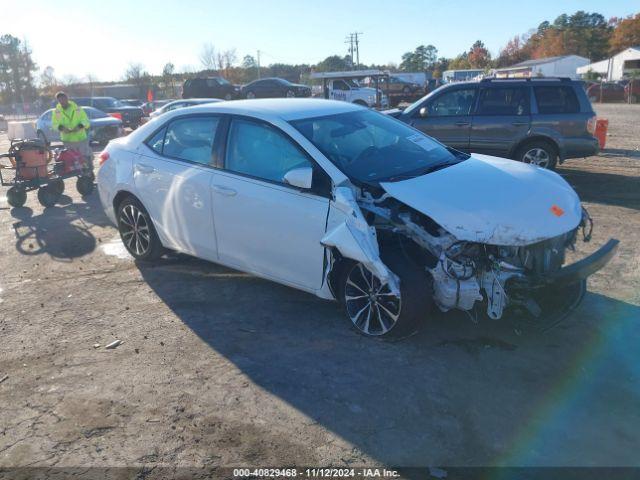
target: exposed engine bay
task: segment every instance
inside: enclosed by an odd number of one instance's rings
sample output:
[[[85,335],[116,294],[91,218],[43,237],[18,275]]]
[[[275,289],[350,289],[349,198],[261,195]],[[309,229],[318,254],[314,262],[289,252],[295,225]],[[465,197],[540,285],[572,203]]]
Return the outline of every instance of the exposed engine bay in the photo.
[[[336,247],[342,255],[362,262],[380,278],[389,280],[393,290],[398,288],[398,279],[385,266],[380,257],[380,252],[387,248],[399,248],[424,270],[430,282],[434,302],[442,312],[455,309],[471,312],[482,307],[490,319],[500,319],[507,307],[518,307],[535,317],[540,315],[541,307],[530,293],[553,282],[564,265],[567,250],[574,250],[578,237],[587,242],[591,239],[593,223],[587,211],[582,207],[582,217],[577,226],[566,233],[525,245],[495,245],[458,239],[428,216],[413,209],[384,192],[375,197],[370,191],[362,189],[354,197],[350,188],[336,188],[336,204],[351,211],[346,223],[327,233],[323,245]],[[344,233],[349,232],[352,245],[348,247],[344,237],[338,238],[341,228]],[[584,280],[574,274],[575,278],[562,278],[564,282]],[[615,250],[618,241],[612,240],[611,251],[606,263]],[[354,254],[355,249],[365,253]]]

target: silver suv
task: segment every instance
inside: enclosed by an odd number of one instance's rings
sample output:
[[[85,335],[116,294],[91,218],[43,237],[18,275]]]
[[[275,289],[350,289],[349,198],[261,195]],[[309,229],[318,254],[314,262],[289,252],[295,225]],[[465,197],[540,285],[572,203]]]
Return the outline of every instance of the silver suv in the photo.
[[[444,85],[419,100],[394,116],[442,142],[446,145],[465,152],[473,152],[514,159],[551,169],[566,159],[591,156],[599,151],[598,140],[593,136],[596,120],[595,113],[580,83],[564,78],[498,79],[491,78],[476,82],[463,82]]]

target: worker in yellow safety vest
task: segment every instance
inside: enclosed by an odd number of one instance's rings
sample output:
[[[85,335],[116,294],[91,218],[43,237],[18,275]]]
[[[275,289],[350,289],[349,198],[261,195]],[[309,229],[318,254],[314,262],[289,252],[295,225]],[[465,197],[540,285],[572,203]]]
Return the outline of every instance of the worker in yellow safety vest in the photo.
[[[93,153],[89,144],[88,132],[90,125],[86,112],[74,102],[70,101],[66,93],[59,91],[56,95],[57,104],[52,115],[52,128],[59,131],[60,137],[65,146],[70,149],[75,149],[79,151],[86,157],[88,164],[92,172],[93,160]]]

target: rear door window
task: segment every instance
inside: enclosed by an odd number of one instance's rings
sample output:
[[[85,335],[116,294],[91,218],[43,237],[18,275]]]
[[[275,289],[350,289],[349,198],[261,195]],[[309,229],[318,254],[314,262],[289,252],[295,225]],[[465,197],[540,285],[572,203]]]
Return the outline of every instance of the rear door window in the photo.
[[[162,155],[205,165],[210,165],[212,161],[212,153],[215,136],[219,121],[219,117],[187,117],[174,120],[166,127],[166,132],[163,136],[161,153]],[[157,152],[160,142],[161,131],[157,133],[146,143]]]
[[[544,114],[578,113],[580,109],[579,103],[573,88],[566,86],[535,86],[534,91],[538,112]]]
[[[499,115],[520,116],[529,114],[529,100],[526,87],[497,87],[495,88],[486,88],[481,90],[478,105],[477,115]]]

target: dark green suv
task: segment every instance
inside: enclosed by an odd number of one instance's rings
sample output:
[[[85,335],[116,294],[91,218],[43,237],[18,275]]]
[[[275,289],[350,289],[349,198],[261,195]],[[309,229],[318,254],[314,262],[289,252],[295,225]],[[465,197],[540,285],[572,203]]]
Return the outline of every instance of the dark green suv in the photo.
[[[599,143],[593,135],[595,128],[595,113],[580,83],[564,78],[506,79],[492,79],[475,82],[464,82],[447,84],[430,93],[394,116],[442,142],[458,150],[514,159],[551,169],[568,158],[588,157],[599,152]]]

